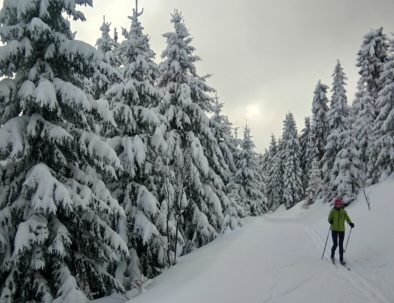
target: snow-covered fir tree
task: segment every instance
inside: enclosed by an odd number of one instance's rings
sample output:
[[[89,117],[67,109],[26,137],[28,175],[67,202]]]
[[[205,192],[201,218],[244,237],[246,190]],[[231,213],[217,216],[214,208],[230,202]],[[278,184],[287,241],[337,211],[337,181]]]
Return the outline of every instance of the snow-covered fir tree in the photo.
[[[308,185],[305,192],[305,205],[306,207],[316,202],[316,200],[320,198],[322,193],[323,188],[323,184],[321,175],[321,171],[319,163],[316,158],[314,159],[313,159],[309,177]]]
[[[115,43],[115,50],[119,45],[119,41],[118,43],[119,36],[117,28],[114,28],[113,39]]]
[[[222,111],[223,105],[216,96],[213,106],[213,114],[210,120],[210,126],[217,142],[218,142],[221,154],[223,155],[222,160],[225,162],[221,166],[215,154],[214,153],[212,159],[218,172],[225,184],[225,192],[227,196],[222,197],[225,203],[223,211],[225,218],[225,225],[232,229],[233,229],[240,225],[240,216],[243,216],[243,212],[240,206],[241,203],[239,195],[239,185],[235,183],[236,163],[236,156],[238,152],[238,147],[232,133],[232,125],[227,116],[223,115]]]
[[[96,44],[97,49],[100,54],[102,54],[102,61],[95,66],[95,72],[91,80],[92,86],[92,93],[96,99],[103,98],[110,86],[121,81],[121,74],[115,69],[120,65],[120,61],[114,52],[116,50],[117,44],[114,39],[110,35],[110,23],[106,22],[104,17],[103,23],[100,28],[101,33],[101,37],[97,39]]]
[[[267,177],[266,184],[266,192],[268,203],[268,208],[269,210],[274,209],[273,204],[280,198],[276,196],[277,190],[277,184],[275,184],[275,177],[274,179],[275,173],[274,169],[275,167],[276,159],[278,152],[278,148],[276,139],[274,135],[271,135],[271,139],[269,148],[268,149],[265,161],[266,161],[265,165],[265,173]]]
[[[101,36],[101,37],[97,39],[96,44],[98,51],[109,56],[107,58],[109,62],[112,57],[113,57],[111,53],[116,47],[117,45],[117,41],[116,43],[115,39],[110,36],[110,29],[111,23],[107,22],[106,23],[105,16],[104,15],[102,25],[100,26]]]
[[[92,117],[95,102],[82,91],[84,79],[92,76],[94,71],[91,63],[99,58],[94,48],[80,41],[74,40],[67,17],[84,21],[84,15],[77,9],[76,5],[89,5],[90,1],[38,1],[6,0],[0,13],[0,35],[5,44],[0,51],[0,73],[3,78],[0,85],[0,110],[1,114],[0,145],[0,302],[87,302],[87,299],[109,294],[114,290],[123,291],[123,287],[108,271],[123,257],[129,256],[126,244],[114,230],[114,223],[125,216],[124,212],[102,181],[102,177],[116,178],[116,171],[121,169],[121,164],[113,149],[99,136],[92,132],[94,121]]]
[[[265,167],[266,159],[263,154],[258,153],[260,154],[257,154],[257,164],[259,180],[260,186],[259,187],[262,194],[264,196],[263,201],[263,206],[262,204],[263,212],[265,213],[269,211],[269,207],[268,209],[269,204],[267,196],[267,187],[266,185],[268,180],[268,176],[266,173]]]
[[[97,40],[96,44],[98,52],[100,55],[97,60],[91,61],[91,66],[94,71],[92,76],[88,78],[84,77],[84,90],[88,95],[88,97],[94,99],[93,107],[94,115],[100,123],[95,123],[95,130],[96,132],[105,136],[107,133],[109,128],[113,127],[117,127],[111,111],[110,104],[105,95],[110,86],[114,84],[122,81],[122,77],[115,67],[117,60],[116,60],[113,52],[115,48],[115,43],[109,35],[110,27],[110,23],[105,22],[105,19],[100,29],[102,33],[101,37]]]
[[[283,167],[283,201],[287,208],[290,208],[300,201],[303,193],[301,177],[302,177],[302,171],[300,163],[301,151],[299,143],[296,124],[292,113],[288,113],[283,123],[283,134],[282,138],[283,144],[283,156],[284,160]]]
[[[377,102],[378,115],[374,122],[373,131],[376,141],[371,144],[369,163],[371,181],[376,182],[384,179],[390,176],[394,173],[394,42],[392,39],[389,55],[382,71],[380,81],[382,88],[379,92]]]
[[[269,209],[276,210],[279,206],[283,204],[283,186],[284,164],[284,152],[283,147],[284,147],[282,139],[278,139],[277,144],[276,152],[271,154],[275,155],[271,157],[271,170],[268,176],[268,184],[267,191],[269,195],[268,199],[269,203]],[[270,148],[276,146],[272,142]]]
[[[362,44],[358,53],[357,65],[360,69],[359,71],[360,77],[357,86],[356,98],[353,105],[356,118],[354,127],[358,145],[360,150],[360,158],[362,162],[364,177],[368,183],[372,183],[376,181],[375,161],[377,154],[377,148],[374,143],[377,141],[378,132],[375,133],[372,131],[375,120],[378,114],[378,110],[376,105],[378,94],[382,87],[379,79],[383,69],[387,56],[387,39],[383,32],[383,28],[379,28],[371,31],[364,36]]]
[[[388,54],[387,51],[389,47],[387,37],[383,32],[383,28],[381,27],[377,29],[369,31],[363,38],[362,44],[358,53],[357,66],[361,69],[359,70],[360,78],[357,85],[360,87],[365,85],[367,90],[375,101],[382,86],[379,80],[385,62]]]
[[[311,138],[311,128],[310,117],[306,117],[304,121],[305,126],[302,130],[299,138],[299,142],[301,150],[300,163],[302,171],[302,178],[301,176],[303,187],[303,191],[305,194],[309,183],[309,179],[312,167],[313,157],[313,146]]]
[[[259,175],[259,169],[256,154],[254,150],[255,146],[252,140],[251,131],[247,124],[244,129],[244,135],[241,144],[241,149],[240,158],[237,164],[238,170],[236,176],[237,183],[241,185],[240,192],[241,200],[247,214],[256,216],[261,214],[265,211],[266,199],[265,193],[263,190],[263,186],[262,181]]]
[[[324,149],[325,149],[328,132],[328,123],[327,119],[328,105],[328,100],[326,95],[328,87],[319,81],[316,86],[314,93],[314,96],[312,106],[311,136],[311,141],[313,145],[313,149],[314,157],[320,162],[324,155]]]
[[[328,201],[332,201],[333,195],[331,191],[332,186],[330,182],[331,171],[338,153],[344,144],[343,140],[346,140],[344,132],[346,132],[346,125],[348,117],[348,109],[345,85],[345,80],[347,79],[344,73],[340,62],[338,61],[333,74],[333,79],[332,94],[330,108],[327,114],[328,125],[329,129],[326,143],[324,156],[322,160],[323,163],[322,168],[323,182],[325,185],[325,195]]]
[[[225,188],[223,180],[211,165],[207,155],[218,157],[217,162],[221,162],[219,145],[209,126],[209,119],[206,112],[212,112],[213,106],[213,98],[209,95],[214,91],[206,83],[206,77],[202,77],[197,74],[195,64],[200,58],[194,54],[194,47],[190,45],[192,39],[180,13],[176,10],[172,15],[171,21],[174,26],[174,31],[164,34],[168,44],[162,54],[163,61],[160,66],[161,74],[159,81],[159,86],[163,91],[164,96],[161,105],[161,112],[165,117],[168,124],[167,143],[172,156],[169,163],[176,176],[182,175],[180,183],[175,184],[174,192],[178,193],[177,225],[184,241],[177,253],[185,253],[214,239],[225,227],[224,223],[223,206],[227,203],[223,200]]]
[[[149,38],[143,32],[143,28],[139,20],[141,13],[134,9],[131,18],[131,26],[130,30],[123,29],[124,40],[120,45],[117,52],[121,60],[120,72],[122,81],[111,86],[105,95],[110,101],[117,127],[112,129],[110,143],[116,151],[124,169],[121,173],[118,181],[112,183],[111,187],[114,195],[126,211],[126,220],[120,222],[119,230],[123,238],[127,243],[132,259],[124,260],[117,270],[117,277],[125,283],[126,288],[131,288],[134,283],[140,283],[143,276],[152,277],[158,274],[159,270],[168,264],[164,254],[168,247],[163,237],[164,231],[163,220],[160,220],[159,189],[157,185],[161,174],[161,152],[164,147],[164,142],[161,117],[157,111],[161,96],[156,84],[159,73],[158,67],[154,60],[155,55],[149,44]]]
[[[326,201],[332,203],[336,196],[340,198],[346,203],[351,203],[356,197],[360,186],[361,170],[360,154],[356,144],[356,137],[354,133],[354,129],[351,127],[353,124],[353,116],[350,116],[347,120],[345,131],[342,133],[341,144],[341,148],[337,155],[330,175],[331,179],[330,183],[331,189],[331,195],[329,195],[330,200]]]

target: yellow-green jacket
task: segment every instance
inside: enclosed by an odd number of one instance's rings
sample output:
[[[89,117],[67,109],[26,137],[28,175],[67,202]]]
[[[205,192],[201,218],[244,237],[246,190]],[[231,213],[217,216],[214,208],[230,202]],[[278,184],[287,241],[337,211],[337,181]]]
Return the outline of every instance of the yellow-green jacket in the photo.
[[[334,207],[330,212],[328,219],[328,221],[331,225],[331,230],[339,232],[344,232],[345,230],[345,219],[348,223],[352,223],[352,222],[347,213],[343,208],[338,209]]]

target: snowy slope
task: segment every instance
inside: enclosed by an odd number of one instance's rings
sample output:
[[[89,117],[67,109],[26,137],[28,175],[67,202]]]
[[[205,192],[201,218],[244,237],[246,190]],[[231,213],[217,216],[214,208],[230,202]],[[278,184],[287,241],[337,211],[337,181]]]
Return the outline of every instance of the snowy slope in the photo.
[[[289,211],[281,210],[271,215],[257,218],[248,218],[243,228],[224,236],[218,240],[180,259],[178,264],[158,277],[143,293],[128,302],[133,303],[149,303],[153,302],[170,303],[182,302],[194,303],[209,302],[222,303],[256,302],[298,303],[331,303],[335,302],[358,303],[394,303],[394,181],[389,181],[366,189],[372,204],[371,212],[367,207],[363,195],[359,195],[358,200],[348,208],[348,212],[355,224],[345,257],[352,271],[347,271],[344,267],[332,265],[328,259],[330,242],[326,251],[326,258],[322,261],[321,256],[328,229],[327,219],[329,207],[320,203],[305,211],[299,204]],[[102,303],[112,303],[123,302],[119,296],[96,301]]]

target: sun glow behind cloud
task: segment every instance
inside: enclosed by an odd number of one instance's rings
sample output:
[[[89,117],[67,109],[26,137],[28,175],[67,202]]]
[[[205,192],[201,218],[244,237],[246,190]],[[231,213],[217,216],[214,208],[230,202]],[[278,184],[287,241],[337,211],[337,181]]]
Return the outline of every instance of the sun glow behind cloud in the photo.
[[[259,120],[262,118],[261,104],[257,103],[258,102],[255,102],[248,104],[245,111],[246,118],[248,121]]]

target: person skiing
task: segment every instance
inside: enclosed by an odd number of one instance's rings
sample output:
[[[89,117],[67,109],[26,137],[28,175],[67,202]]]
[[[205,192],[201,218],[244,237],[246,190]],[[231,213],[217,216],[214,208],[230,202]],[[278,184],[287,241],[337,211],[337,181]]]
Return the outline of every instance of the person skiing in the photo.
[[[346,264],[343,258],[344,249],[343,247],[343,243],[345,235],[345,219],[352,229],[354,228],[354,224],[351,220],[344,208],[344,202],[339,198],[337,198],[334,203],[334,207],[330,212],[328,217],[328,221],[331,225],[331,229],[333,244],[331,251],[331,259],[334,264],[335,262],[335,251],[339,244],[339,248],[340,262],[343,266]],[[338,242],[339,239],[339,243]]]

